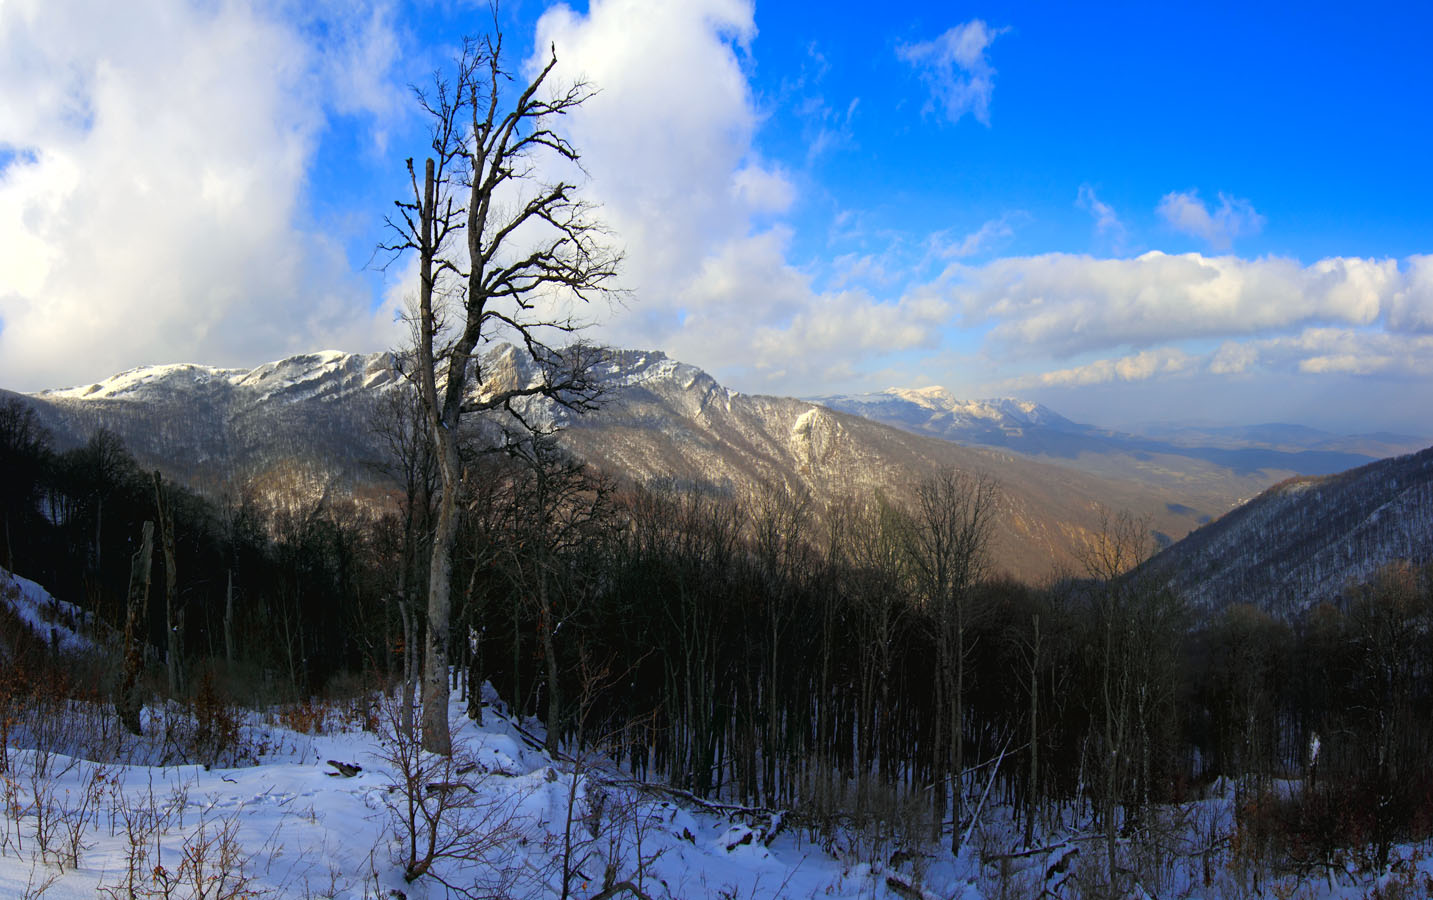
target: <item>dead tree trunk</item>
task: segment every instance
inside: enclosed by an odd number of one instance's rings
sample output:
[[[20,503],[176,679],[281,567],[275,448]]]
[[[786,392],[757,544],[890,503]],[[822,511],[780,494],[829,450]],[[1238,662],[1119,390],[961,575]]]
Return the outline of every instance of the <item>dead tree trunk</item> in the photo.
[[[141,711],[142,701],[139,683],[143,667],[142,642],[138,634],[141,617],[148,603],[153,547],[153,522],[147,521],[143,523],[141,547],[133,557],[125,623],[123,670],[120,686],[115,697],[116,712],[123,726],[134,735],[142,735]]]
[[[1041,646],[1040,617],[1036,613],[1032,618],[1032,637],[1030,643],[1030,663],[1028,671],[1030,695],[1029,730],[1030,762],[1027,789],[1027,807],[1024,834],[1024,843],[1027,849],[1032,846],[1034,826],[1040,803],[1038,789],[1039,761],[1038,745],[1039,673]]]
[[[232,668],[234,662],[235,652],[233,630],[233,570],[229,569],[225,600],[225,609],[223,621],[226,661],[227,665]]]
[[[615,278],[617,262],[589,205],[577,197],[577,185],[540,180],[535,156],[548,156],[575,165],[580,155],[552,124],[594,94],[584,83],[554,90],[544,83],[557,65],[555,53],[520,93],[510,90],[502,59],[501,34],[494,32],[481,45],[468,43],[458,61],[455,81],[438,80],[432,93],[419,93],[419,101],[430,118],[430,147],[421,182],[412,160],[408,161],[413,200],[397,203],[398,215],[389,221],[399,240],[384,247],[397,255],[413,249],[420,256],[416,368],[425,416],[433,435],[441,479],[440,502],[432,542],[421,722],[423,748],[446,756],[452,751],[448,719],[452,556],[457,532],[462,473],[457,447],[460,421],[469,414],[498,410],[524,427],[523,399],[543,396],[579,413],[595,406],[599,389],[591,372],[598,356],[580,345],[559,350],[547,344],[548,337],[574,333],[582,324],[569,313],[549,315],[536,299],[555,293],[584,302]],[[503,332],[522,348],[541,374],[531,382],[508,386],[486,385],[479,396],[469,388],[485,382],[480,350]],[[467,237],[468,253],[460,264],[448,254],[460,232]],[[466,205],[457,198],[460,188],[468,192]],[[517,203],[507,193],[516,187]]]
[[[161,475],[157,470],[153,475],[156,503],[165,558],[167,650],[166,657],[169,692],[172,697],[182,696],[185,688],[182,658],[185,614],[177,593],[176,555],[173,518],[164,493]]]

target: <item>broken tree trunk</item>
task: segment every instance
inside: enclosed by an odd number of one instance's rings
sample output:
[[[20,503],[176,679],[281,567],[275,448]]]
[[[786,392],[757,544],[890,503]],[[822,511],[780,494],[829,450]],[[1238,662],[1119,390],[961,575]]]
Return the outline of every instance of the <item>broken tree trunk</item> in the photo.
[[[143,523],[141,547],[133,557],[124,633],[123,676],[115,698],[116,712],[123,726],[134,735],[142,735],[141,713],[142,701],[139,683],[143,667],[143,651],[139,633],[140,621],[148,603],[153,547],[153,522],[147,521]]]
[[[185,688],[182,661],[184,621],[184,610],[177,596],[176,555],[173,518],[164,493],[161,475],[156,469],[153,475],[157,510],[160,523],[165,560],[166,592],[167,666],[169,692],[171,697],[181,697]]]

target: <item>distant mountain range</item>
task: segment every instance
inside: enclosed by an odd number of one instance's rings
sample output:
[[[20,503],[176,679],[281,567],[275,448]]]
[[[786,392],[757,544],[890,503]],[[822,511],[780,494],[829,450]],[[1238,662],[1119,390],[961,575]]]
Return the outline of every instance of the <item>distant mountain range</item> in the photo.
[[[938,388],[805,400],[740,394],[726,389],[703,371],[655,352],[615,351],[602,369],[612,399],[601,411],[582,417],[548,405],[531,411],[564,427],[561,440],[572,452],[605,470],[640,483],[660,481],[752,499],[771,487],[809,493],[818,512],[845,496],[881,494],[900,500],[923,477],[943,465],[991,474],[1002,486],[993,552],[999,569],[1036,581],[1055,571],[1077,571],[1078,552],[1097,527],[1102,507],[1146,516],[1163,542],[1169,544],[1285,477],[1369,461],[1364,454],[1297,444],[1334,437],[1296,434],[1280,446],[1241,446],[1233,435],[1187,445],[1185,437],[1123,435],[1075,423],[1040,405],[1019,400],[959,401]],[[93,385],[26,395],[62,448],[80,444],[101,425],[117,432],[140,461],[205,490],[243,482],[262,491],[339,491],[365,497],[389,490],[376,465],[384,453],[371,427],[383,396],[401,383],[389,355],[328,351],[293,357],[248,370],[176,365],[135,368]],[[499,381],[532,379],[523,355],[501,345],[488,352],[483,368]]]
[[[970,444],[1000,447],[1097,471],[1107,471],[1109,457],[1129,458],[1140,469],[1159,469],[1163,478],[1173,458],[1205,462],[1240,473],[1274,470],[1310,475],[1338,472],[1388,456],[1411,452],[1427,445],[1425,438],[1388,434],[1344,437],[1301,426],[1273,424],[1231,428],[1153,427],[1140,436],[1076,423],[1039,404],[1015,399],[959,400],[940,387],[916,389],[891,389],[878,393],[817,397],[813,402],[912,431]]]

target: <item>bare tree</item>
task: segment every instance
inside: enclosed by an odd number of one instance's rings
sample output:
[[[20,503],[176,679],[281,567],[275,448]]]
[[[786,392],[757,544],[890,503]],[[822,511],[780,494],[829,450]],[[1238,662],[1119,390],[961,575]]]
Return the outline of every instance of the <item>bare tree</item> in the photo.
[[[952,852],[960,851],[964,768],[964,731],[967,659],[972,649],[969,636],[975,624],[975,588],[987,574],[989,561],[988,548],[998,494],[997,484],[989,477],[946,468],[917,485],[915,515],[908,533],[910,561],[919,591],[928,607],[935,630],[937,655],[935,751],[936,757],[936,832],[944,815],[946,780],[953,781],[953,815]]]
[[[1091,579],[1090,663],[1095,670],[1095,696],[1089,698],[1099,728],[1095,736],[1103,759],[1096,769],[1100,791],[1097,802],[1105,840],[1108,887],[1121,890],[1117,853],[1120,806],[1126,811],[1125,831],[1143,828],[1149,806],[1155,746],[1167,732],[1167,720],[1174,692],[1179,638],[1184,629],[1182,604],[1177,596],[1160,586],[1141,565],[1153,554],[1154,544],[1148,521],[1126,512],[1114,514],[1101,510],[1101,525],[1081,553],[1085,574]]]
[[[437,488],[438,475],[433,450],[433,440],[417,386],[411,383],[403,383],[385,395],[375,411],[371,426],[386,451],[380,469],[396,480],[401,489],[401,514],[402,520],[401,557],[394,596],[400,617],[402,632],[402,688],[404,700],[401,708],[405,726],[410,725],[419,669],[417,648],[422,627],[418,605],[428,539],[433,517],[432,500]]]
[[[420,273],[415,377],[433,436],[442,488],[433,535],[422,704],[423,746],[444,755],[451,751],[447,714],[452,565],[463,476],[458,434],[462,418],[471,413],[500,410],[527,426],[524,400],[540,396],[581,412],[594,407],[596,391],[591,369],[599,354],[580,343],[559,349],[553,341],[581,327],[570,314],[550,311],[564,303],[587,301],[607,291],[617,272],[618,256],[605,243],[603,228],[572,182],[546,179],[539,168],[544,162],[572,171],[580,166],[579,152],[555,127],[556,120],[578,108],[595,93],[585,82],[555,89],[549,82],[557,63],[555,46],[535,76],[518,93],[503,62],[502,34],[495,28],[481,41],[467,41],[451,77],[437,76],[432,91],[418,91],[418,101],[431,122],[429,155],[421,180],[408,160],[412,200],[397,202],[398,215],[388,221],[400,237],[383,249],[396,253],[418,252]],[[520,347],[536,374],[497,385],[483,369],[481,347],[504,336]]]
[[[510,517],[511,539],[501,564],[516,591],[517,600],[533,607],[546,671],[547,725],[546,749],[556,756],[569,714],[568,703],[563,696],[557,634],[592,595],[592,586],[576,573],[596,568],[590,564],[593,551],[616,527],[612,504],[613,484],[564,452],[551,436],[536,436],[511,448],[519,467],[511,484],[513,511]]]

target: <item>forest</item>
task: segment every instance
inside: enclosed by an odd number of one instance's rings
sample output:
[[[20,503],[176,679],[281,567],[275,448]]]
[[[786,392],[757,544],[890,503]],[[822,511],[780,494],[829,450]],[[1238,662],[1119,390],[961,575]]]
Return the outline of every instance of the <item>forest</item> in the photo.
[[[810,500],[777,484],[748,499],[685,483],[632,484],[571,459],[551,437],[530,435],[497,454],[467,447],[453,576],[450,682],[478,721],[489,711],[477,686],[489,683],[502,713],[531,723],[553,754],[590,748],[694,803],[776,811],[819,844],[862,838],[890,853],[961,847],[984,812],[1003,810],[1029,850],[1072,830],[1086,833],[1100,895],[1118,895],[1173,851],[1171,809],[1214,788],[1234,790],[1235,830],[1193,850],[1235,859],[1257,891],[1260,873],[1324,874],[1353,857],[1373,872],[1386,869],[1396,846],[1433,840],[1433,566],[1394,565],[1330,602],[1274,617],[1253,598],[1219,609],[1193,608],[1141,566],[1154,547],[1144,523],[1113,511],[1089,541],[1082,569],[1024,585],[990,569],[986,545],[1001,486],[980,474],[943,470],[916,485],[908,507],[874,496],[849,497],[816,520]],[[384,502],[357,502],[336,492],[269,497],[242,482],[202,495],[141,467],[112,433],[98,430],[84,446],[59,452],[23,401],[0,406],[1,563],[76,605],[107,658],[79,665],[36,638],[8,611],[0,625],[5,709],[17,710],[42,691],[95,700],[123,715],[127,692],[189,705],[322,702],[374,693],[412,697],[418,683],[438,472],[413,396],[399,391],[375,423],[391,452],[375,463],[392,486]]]

